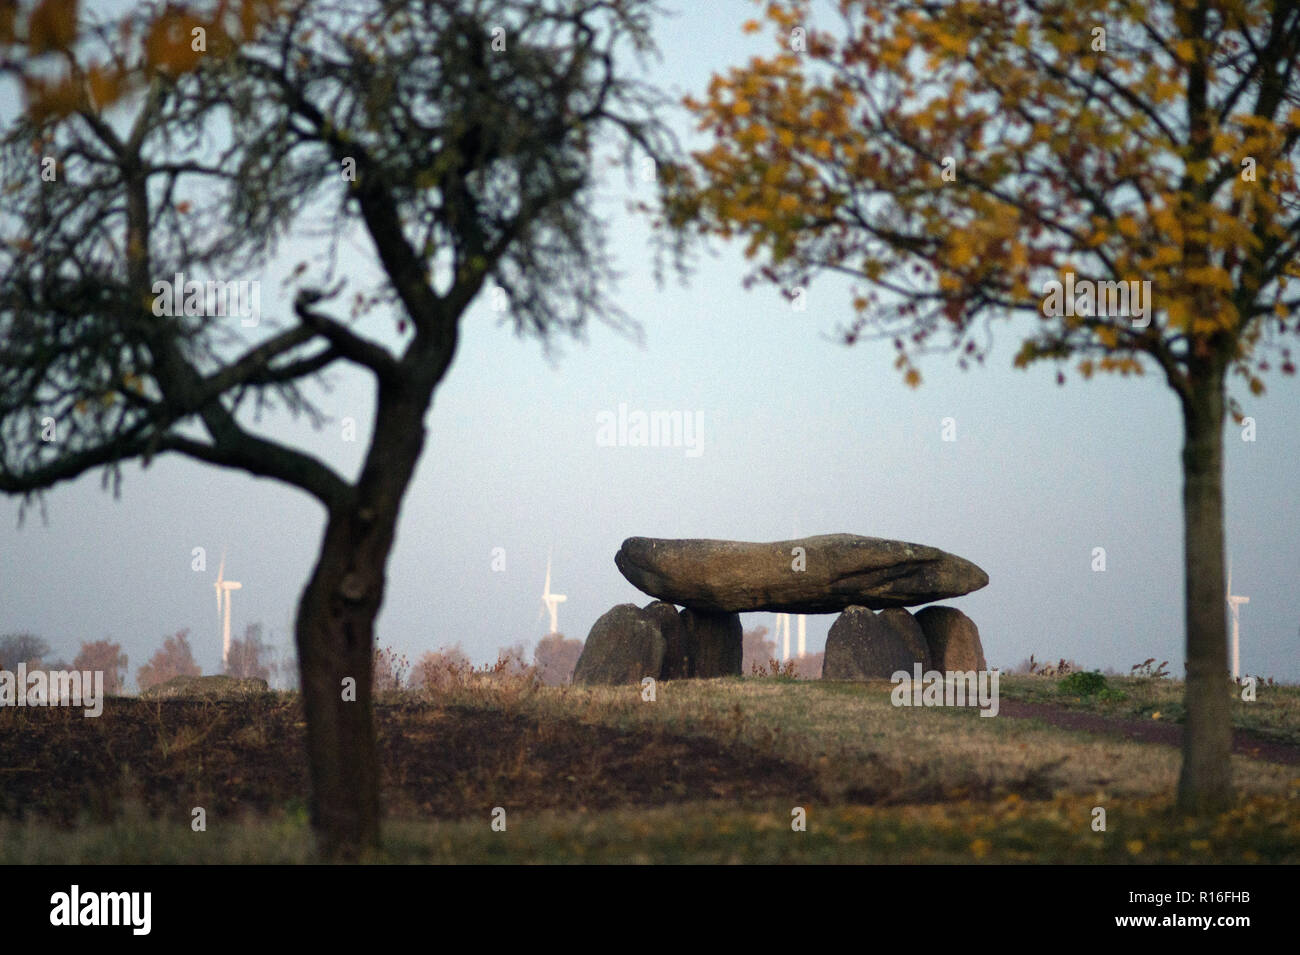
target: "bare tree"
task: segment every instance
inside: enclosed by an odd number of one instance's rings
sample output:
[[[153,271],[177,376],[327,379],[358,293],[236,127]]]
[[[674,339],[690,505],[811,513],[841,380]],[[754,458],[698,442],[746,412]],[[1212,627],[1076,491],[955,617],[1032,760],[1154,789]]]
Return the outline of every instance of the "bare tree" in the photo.
[[[534,665],[542,682],[547,685],[562,685],[570,683],[584,645],[582,640],[564,638],[563,634],[553,633],[542,638],[533,652]]]
[[[263,640],[263,626],[259,623],[251,623],[246,626],[244,638],[232,640],[225,674],[233,677],[269,680],[278,667],[270,658],[271,649]]]
[[[138,687],[142,691],[156,684],[161,683],[179,676],[200,676],[202,671],[194,660],[188,638],[188,629],[166,638],[162,647],[152,655],[148,662],[138,669],[136,679]]]
[[[760,625],[754,629],[744,631],[742,635],[742,673],[747,674],[751,673],[756,666],[765,666],[776,657],[777,650],[775,641],[766,639],[769,629]]]
[[[104,692],[110,695],[120,695],[123,690],[129,663],[128,656],[124,653],[120,644],[106,640],[83,642],[81,648],[72,665],[72,669],[95,671],[102,671],[104,675]]]
[[[48,643],[34,634],[25,632],[6,635],[0,638],[0,669],[13,671],[19,663],[38,664],[52,652]]]
[[[593,318],[630,327],[604,295],[611,272],[593,199],[603,156],[666,158],[671,139],[653,114],[660,96],[629,77],[625,54],[647,52],[652,0],[291,0],[272,6],[258,33],[194,58],[181,49],[158,54],[151,22],[132,21],[84,37],[110,47],[110,60],[138,65],[139,91],[108,108],[74,50],[65,50],[75,82],[59,87],[65,100],[17,119],[0,140],[0,179],[9,192],[0,222],[0,492],[31,495],[99,467],[117,483],[122,461],[172,453],[283,482],[319,500],[326,518],[319,556],[299,601],[296,628],[316,829],[327,855],[351,857],[379,843],[379,768],[371,705],[374,632],[400,509],[426,441],[425,417],[456,352],[462,316],[485,287],[493,288],[518,332],[548,341],[558,332],[580,333]],[[350,366],[368,376],[374,387],[374,417],[356,428],[365,448],[359,473],[351,481],[320,458],[250,427],[250,415],[279,407],[324,423],[302,383],[325,370]],[[267,258],[286,231],[308,226],[307,209],[331,238],[330,253],[313,268],[304,262],[291,314],[255,319],[262,337],[248,340],[241,315],[215,314],[199,289],[171,287],[173,275],[235,281]],[[341,314],[337,240],[351,230],[363,233],[384,276],[379,286],[351,290],[352,315]],[[378,308],[390,321],[363,334],[361,321]],[[51,157],[55,179],[43,179],[41,157]]]

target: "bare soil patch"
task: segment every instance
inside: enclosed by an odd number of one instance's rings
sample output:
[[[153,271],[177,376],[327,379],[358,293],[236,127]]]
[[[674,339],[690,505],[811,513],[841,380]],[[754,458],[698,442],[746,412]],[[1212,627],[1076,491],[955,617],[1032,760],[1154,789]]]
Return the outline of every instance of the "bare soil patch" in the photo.
[[[741,806],[812,797],[817,791],[812,771],[735,742],[728,743],[701,735],[678,735],[652,727],[624,730],[503,710],[427,704],[379,705],[376,709],[387,811],[449,819],[488,815],[495,805],[512,810],[596,810],[717,799]],[[34,817],[71,825],[81,820],[108,821],[117,816],[126,800],[142,803],[152,815],[188,819],[192,807],[203,806],[210,818],[301,811],[308,783],[302,714],[298,702],[271,698],[236,702],[110,700],[101,718],[84,719],[80,710],[56,708],[0,709],[0,817]]]

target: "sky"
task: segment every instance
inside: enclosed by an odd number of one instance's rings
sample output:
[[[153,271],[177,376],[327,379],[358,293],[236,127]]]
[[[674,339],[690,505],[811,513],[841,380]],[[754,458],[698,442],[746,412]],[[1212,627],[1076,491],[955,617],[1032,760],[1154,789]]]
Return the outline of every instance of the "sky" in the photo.
[[[838,531],[929,544],[974,561],[990,575],[986,589],[948,601],[976,621],[990,666],[1013,667],[1031,655],[1123,672],[1151,657],[1183,673],[1181,420],[1177,401],[1158,374],[1055,384],[1055,365],[1013,370],[1019,325],[1000,323],[987,364],[962,372],[948,355],[925,358],[921,388],[904,386],[887,343],[840,344],[834,331],[851,317],[851,289],[836,279],[814,283],[800,312],[771,287],[741,288],[747,266],[738,248],[716,244],[685,280],[655,281],[649,223],[627,209],[637,187],[619,173],[603,185],[600,198],[620,279],[610,298],[642,326],[643,342],[598,325],[547,354],[535,341],[519,339],[482,301],[464,319],[460,349],[429,414],[427,447],[406,498],[377,627],[377,643],[414,661],[425,651],[459,644],[476,664],[493,661],[499,648],[523,642],[529,652],[548,628],[540,600],[549,554],[561,632],[580,639],[610,606],[650,601],[619,575],[613,557],[625,537],[700,537],[762,541]],[[312,498],[286,486],[170,456],[124,467],[120,500],[102,488],[98,472],[58,487],[20,525],[17,499],[0,498],[0,634],[33,631],[69,661],[83,641],[112,639],[129,654],[131,679],[167,636],[186,628],[203,672],[219,672],[222,636],[212,586],[223,549],[226,577],[244,585],[233,597],[233,631],[258,621],[282,660],[291,653],[293,614],[320,544],[324,511]],[[1251,599],[1241,612],[1241,661],[1245,673],[1300,682],[1300,497],[1295,476],[1300,456],[1300,382],[1273,375],[1262,398],[1235,391],[1257,426],[1253,443],[1231,422],[1226,431],[1225,508],[1234,591]],[[673,5],[656,30],[662,56],[647,76],[676,96],[703,91],[711,74],[768,51],[771,37],[740,32],[757,7],[746,0]],[[263,420],[260,431],[308,448],[350,476],[356,473],[371,407],[366,376],[344,368],[319,400],[334,420],[319,432],[282,416]],[[704,421],[700,454],[681,447],[607,447],[598,441],[598,420],[619,408],[686,413]],[[284,307],[277,280],[305,251],[291,244],[263,275],[262,314]],[[821,650],[834,615],[808,617],[808,649]],[[370,249],[358,238],[346,254],[349,267],[364,276]],[[393,319],[373,315],[361,329],[381,338]],[[348,416],[363,424],[358,442],[344,441],[341,422]],[[680,109],[664,116],[688,139],[692,125]],[[745,628],[775,625],[772,614],[744,614]],[[205,548],[206,569],[192,570],[194,548]],[[943,441],[944,418],[953,418],[956,440]],[[1105,571],[1093,570],[1098,547],[1105,549]],[[505,569],[493,569],[495,549],[504,550]],[[11,89],[0,113],[15,109]]]

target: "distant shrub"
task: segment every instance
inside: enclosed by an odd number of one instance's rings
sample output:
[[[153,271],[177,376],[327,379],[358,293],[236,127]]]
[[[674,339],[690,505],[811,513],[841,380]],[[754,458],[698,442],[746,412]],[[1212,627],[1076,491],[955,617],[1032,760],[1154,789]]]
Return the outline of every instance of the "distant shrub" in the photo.
[[[774,658],[769,658],[768,663],[764,664],[755,663],[751,664],[751,673],[758,677],[775,677],[792,681],[797,678],[798,672],[795,660],[786,661],[784,665]]]
[[[410,668],[409,661],[405,654],[398,654],[390,647],[374,650],[372,684],[374,693],[389,693],[404,690]]]
[[[1170,676],[1167,671],[1168,661],[1162,661],[1158,666],[1154,666],[1156,658],[1149,658],[1141,663],[1134,665],[1131,669],[1131,676],[1142,679],[1162,679]]]
[[[1089,696],[1100,693],[1108,689],[1106,678],[1099,672],[1077,671],[1064,676],[1058,683],[1058,688],[1060,692],[1067,695],[1082,696]]]
[[[467,677],[475,669],[458,642],[454,647],[443,647],[435,651],[429,651],[422,655],[415,666],[412,682],[413,688],[420,690],[436,690],[464,682]]]
[[[1071,673],[1080,672],[1082,668],[1074,661],[1062,658],[1056,664],[1036,660],[1032,653],[1028,660],[1024,661],[1011,671],[1012,673],[1026,674],[1050,677],[1059,677]]]

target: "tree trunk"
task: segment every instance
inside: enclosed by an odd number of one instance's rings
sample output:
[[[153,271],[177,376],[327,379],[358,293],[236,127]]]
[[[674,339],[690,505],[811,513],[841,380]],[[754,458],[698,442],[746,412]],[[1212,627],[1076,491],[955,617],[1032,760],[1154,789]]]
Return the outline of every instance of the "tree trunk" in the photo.
[[[1191,386],[1183,401],[1185,440],[1183,453],[1184,491],[1186,651],[1187,663],[1182,767],[1178,787],[1178,806],[1183,812],[1200,815],[1221,811],[1232,802],[1230,696],[1228,680],[1223,491],[1224,382],[1222,372],[1211,372],[1191,378]]]
[[[372,715],[373,624],[378,609],[344,596],[354,580],[351,555],[355,553],[358,519],[353,513],[330,516],[317,565],[300,601],[296,629],[312,794],[312,822],[326,857],[350,859],[379,844],[379,765]]]
[[[425,394],[411,396],[380,389],[372,442],[352,499],[329,512],[319,559],[299,603],[296,629],[312,791],[312,822],[324,856],[349,861],[380,845],[380,767],[372,714],[373,626],[383,600],[386,567],[393,543],[401,503],[422,450],[425,434],[422,420],[431,398],[432,383]]]

